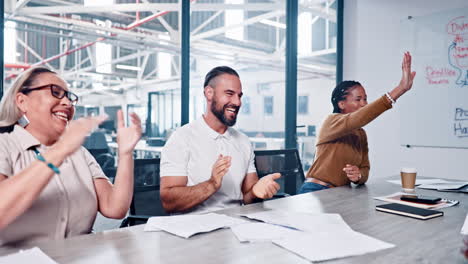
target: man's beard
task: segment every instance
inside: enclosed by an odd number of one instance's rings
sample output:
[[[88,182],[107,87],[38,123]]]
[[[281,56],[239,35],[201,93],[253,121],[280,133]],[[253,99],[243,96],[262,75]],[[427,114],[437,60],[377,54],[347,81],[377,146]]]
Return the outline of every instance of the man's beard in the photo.
[[[231,105],[227,104],[222,107],[222,109],[218,110],[216,106],[218,105],[216,100],[214,98],[211,106],[211,110],[212,112],[218,119],[220,121],[225,125],[230,127],[235,125],[237,119],[237,115],[239,108],[238,106]],[[227,118],[225,114],[226,110],[226,108],[231,108],[236,109],[236,116],[235,114],[233,119],[231,119]]]

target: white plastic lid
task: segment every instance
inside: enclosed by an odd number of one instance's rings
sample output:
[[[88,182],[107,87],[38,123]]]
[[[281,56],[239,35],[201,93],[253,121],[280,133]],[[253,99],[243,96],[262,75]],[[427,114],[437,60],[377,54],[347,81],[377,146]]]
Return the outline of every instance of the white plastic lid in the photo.
[[[417,172],[416,168],[415,168],[403,167],[405,168],[401,168],[401,172],[410,173],[417,173]]]

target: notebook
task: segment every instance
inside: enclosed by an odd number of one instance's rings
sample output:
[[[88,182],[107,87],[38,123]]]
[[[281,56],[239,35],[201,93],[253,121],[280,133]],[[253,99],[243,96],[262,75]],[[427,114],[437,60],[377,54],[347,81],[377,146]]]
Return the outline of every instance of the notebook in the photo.
[[[425,220],[433,218],[440,216],[443,216],[443,212],[434,210],[419,208],[405,205],[401,204],[392,203],[388,204],[380,205],[376,206],[376,210],[380,211],[394,214],[401,215],[418,219]]]

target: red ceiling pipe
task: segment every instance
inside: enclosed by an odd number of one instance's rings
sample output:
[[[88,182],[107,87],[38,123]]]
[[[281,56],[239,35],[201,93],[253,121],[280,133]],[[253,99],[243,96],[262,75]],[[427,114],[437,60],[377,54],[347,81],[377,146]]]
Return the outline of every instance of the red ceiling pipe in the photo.
[[[36,63],[28,67],[40,65],[50,62],[64,56],[66,56],[72,53],[77,51],[88,47],[93,45],[98,42],[99,42],[106,39],[104,37],[100,37],[95,41],[87,43],[82,46],[79,47],[71,50],[68,50],[65,52],[51,57]],[[155,19],[160,16],[164,15],[172,11],[164,11],[152,15],[145,18],[137,22],[135,22],[122,29],[125,30],[130,30],[135,28],[145,23]],[[13,74],[6,78],[6,80],[8,80],[15,77],[17,75]],[[111,34],[111,36],[115,36],[117,34],[113,33],[115,34]],[[195,2],[197,0],[191,0],[191,2]]]
[[[138,10],[136,13],[136,21],[139,21],[140,19],[140,14]],[[139,4],[139,0],[136,0],[136,3]]]
[[[27,69],[31,67],[30,65],[26,64],[17,64],[9,63],[5,63],[4,66],[5,68],[20,69]]]

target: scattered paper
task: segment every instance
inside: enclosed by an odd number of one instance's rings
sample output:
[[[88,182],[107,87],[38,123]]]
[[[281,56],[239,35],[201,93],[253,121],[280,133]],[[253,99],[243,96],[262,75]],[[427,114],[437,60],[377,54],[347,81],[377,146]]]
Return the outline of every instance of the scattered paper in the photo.
[[[416,182],[415,185],[417,186],[423,184],[435,184],[444,183],[448,183],[448,181],[441,179],[420,179],[416,178]],[[401,185],[401,181],[400,179],[398,180],[387,180],[387,182],[389,182],[393,184],[400,185]]]
[[[467,212],[467,216],[466,216],[464,224],[461,230],[461,234],[464,235],[468,235],[468,214]]]
[[[407,193],[401,192],[397,192],[392,194],[384,196],[376,197],[374,197],[374,199],[392,203],[397,203],[406,205],[416,207],[427,209],[439,209],[453,206],[459,204],[459,201],[456,200],[442,199],[438,202],[435,204],[428,204],[412,202],[408,201],[404,201],[400,199],[402,195],[408,195]]]
[[[11,264],[24,263],[47,264],[58,264],[43,252],[43,251],[36,247],[34,247],[34,248],[22,251],[12,254],[6,256],[0,257],[0,264]]]
[[[277,239],[286,238],[289,236],[294,235],[301,231],[294,230],[290,228],[285,227],[271,224],[261,223],[245,223],[247,224],[238,225],[231,227],[232,232],[233,232],[240,242],[260,242],[271,241]]]
[[[314,232],[319,229],[326,230],[351,230],[351,229],[342,218],[339,214],[325,214],[321,213],[313,214],[308,213],[285,211],[275,210],[267,211],[241,215],[248,218],[262,221],[267,223],[285,226],[295,228],[299,230],[306,231]]]
[[[327,230],[312,234],[302,233],[286,238],[272,241],[273,243],[307,259],[310,261],[322,261],[346,257],[366,254],[394,247],[395,245],[387,243],[382,241],[351,230],[343,230],[339,231],[333,230]]]
[[[432,184],[423,184],[418,186],[418,188],[424,189],[439,190],[454,190],[459,189],[467,185],[468,185],[468,182],[446,182],[448,183]]]
[[[246,223],[246,221],[241,219],[235,218],[220,214],[212,213],[197,215],[179,215],[171,216],[151,217],[145,226],[144,231],[157,231],[162,230],[184,238],[188,238],[196,234],[208,232],[223,228],[234,226],[240,224]]]

